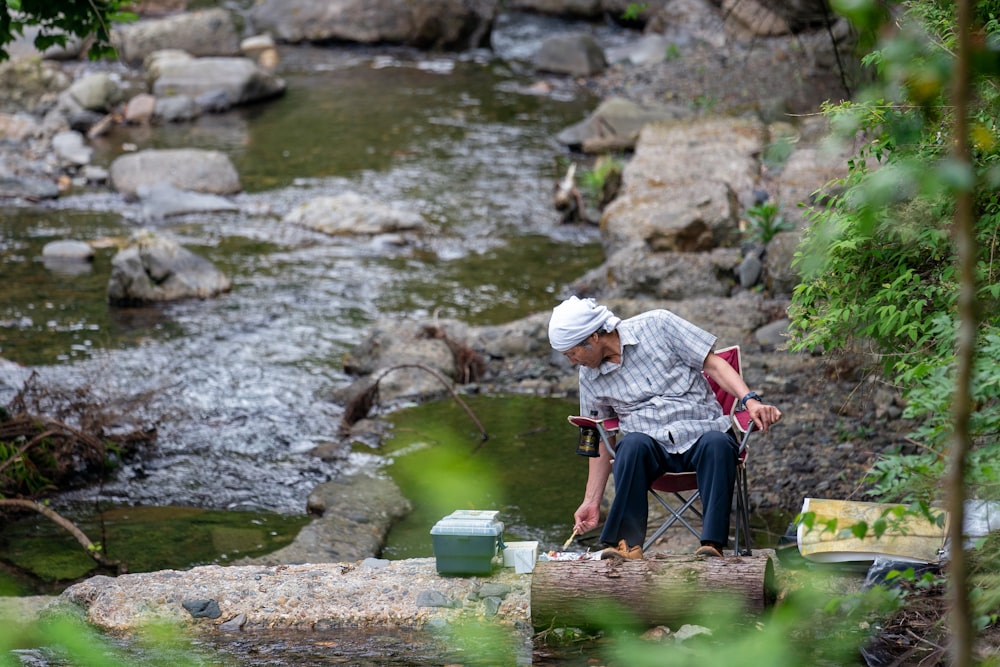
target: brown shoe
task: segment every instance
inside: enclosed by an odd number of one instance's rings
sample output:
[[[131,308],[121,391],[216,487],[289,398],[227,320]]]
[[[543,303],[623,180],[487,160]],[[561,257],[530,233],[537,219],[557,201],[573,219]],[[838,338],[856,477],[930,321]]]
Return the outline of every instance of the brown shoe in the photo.
[[[643,557],[641,546],[637,545],[630,548],[624,540],[621,539],[617,547],[609,547],[600,552],[600,559],[620,559],[641,560]]]
[[[719,558],[723,557],[721,550],[712,544],[706,544],[699,547],[694,553],[696,556],[711,557],[715,557]]]

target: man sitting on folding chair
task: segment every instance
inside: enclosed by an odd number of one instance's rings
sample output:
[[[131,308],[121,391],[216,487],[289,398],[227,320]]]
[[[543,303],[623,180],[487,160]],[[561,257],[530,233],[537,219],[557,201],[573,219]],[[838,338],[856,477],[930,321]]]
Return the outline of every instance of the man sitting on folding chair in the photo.
[[[579,367],[580,413],[598,419],[618,417],[621,436],[614,445],[614,457],[602,444],[599,457],[591,458],[585,497],[574,516],[574,529],[581,534],[596,527],[600,519],[600,505],[610,474],[614,474],[615,494],[600,539],[607,545],[600,557],[641,559],[648,519],[648,490],[657,478],[668,472],[695,472],[703,509],[701,544],[695,554],[721,557],[728,540],[730,515],[736,471],[738,443],[730,428],[730,417],[724,414],[704,375],[710,377],[722,388],[740,399],[758,428],[765,432],[782,417],[777,407],[764,404],[756,393],[751,392],[735,369],[713,352],[716,337],[665,309],[652,310],[623,321],[593,299],[580,299],[574,296],[557,306],[551,316],[548,333],[551,346]]]

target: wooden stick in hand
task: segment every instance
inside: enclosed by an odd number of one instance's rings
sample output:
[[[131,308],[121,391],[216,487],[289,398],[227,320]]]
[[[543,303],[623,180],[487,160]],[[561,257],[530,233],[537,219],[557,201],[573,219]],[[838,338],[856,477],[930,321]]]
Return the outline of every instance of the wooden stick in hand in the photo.
[[[578,534],[577,530],[575,528],[572,534],[568,540],[563,544],[563,548],[566,548],[570,546],[570,545]]]

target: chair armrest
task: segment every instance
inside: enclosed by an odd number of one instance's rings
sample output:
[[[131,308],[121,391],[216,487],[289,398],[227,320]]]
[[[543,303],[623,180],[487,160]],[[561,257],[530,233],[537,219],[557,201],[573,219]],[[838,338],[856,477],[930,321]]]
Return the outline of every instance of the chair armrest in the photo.
[[[579,427],[595,428],[602,427],[607,431],[617,431],[619,426],[619,422],[618,418],[611,418],[597,419],[590,417],[575,415],[570,415],[567,418],[570,423]]]

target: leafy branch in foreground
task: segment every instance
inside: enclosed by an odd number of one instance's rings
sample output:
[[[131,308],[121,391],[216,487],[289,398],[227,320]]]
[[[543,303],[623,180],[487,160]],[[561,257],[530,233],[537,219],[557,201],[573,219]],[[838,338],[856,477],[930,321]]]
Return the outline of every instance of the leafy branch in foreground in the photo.
[[[112,45],[112,24],[136,20],[136,15],[125,9],[132,4],[127,0],[6,0],[4,9],[0,12],[0,62],[9,57],[6,47],[19,35],[23,35],[26,28],[38,26],[39,30],[32,42],[41,53],[54,46],[66,47],[70,37],[92,40],[87,54],[93,60],[115,56],[116,52]]]

